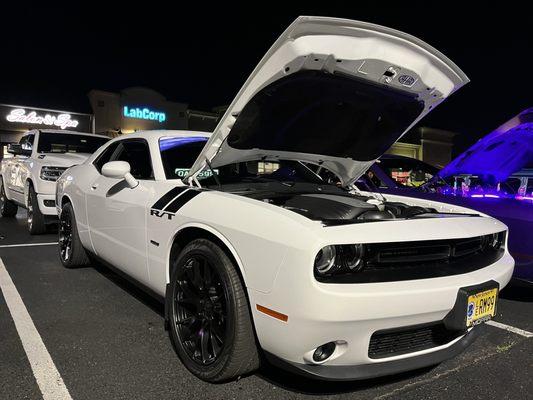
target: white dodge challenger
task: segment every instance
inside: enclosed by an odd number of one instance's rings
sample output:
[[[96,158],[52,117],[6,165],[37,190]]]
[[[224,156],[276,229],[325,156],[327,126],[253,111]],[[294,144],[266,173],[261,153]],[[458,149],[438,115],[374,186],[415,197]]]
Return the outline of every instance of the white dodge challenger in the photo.
[[[212,382],[228,380],[255,370],[262,354],[273,363],[318,379],[339,380],[363,379],[433,365],[459,353],[474,340],[479,324],[495,315],[499,292],[509,281],[515,264],[506,247],[506,227],[496,220],[464,208],[400,196],[375,197],[351,190],[352,183],[409,128],[468,80],[464,73],[441,53],[415,37],[384,27],[348,20],[301,16],[284,32],[260,62],[212,133],[159,131],[137,133],[112,140],[81,165],[70,168],[58,179],[56,202],[60,216],[60,257],[66,268],[88,263],[90,256],[105,261],[165,301],[166,324],[175,350],[186,367],[199,378]],[[338,178],[334,185],[324,181],[320,169]]]

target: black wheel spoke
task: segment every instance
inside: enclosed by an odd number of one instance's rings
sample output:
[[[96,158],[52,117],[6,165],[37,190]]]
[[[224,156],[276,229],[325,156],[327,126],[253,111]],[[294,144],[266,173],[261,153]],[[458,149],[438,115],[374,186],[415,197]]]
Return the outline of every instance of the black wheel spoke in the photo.
[[[200,333],[201,339],[200,338],[201,355],[202,361],[204,364],[208,362],[210,357],[209,356],[208,346],[209,340],[209,333],[204,329],[202,329]]]
[[[216,357],[217,357],[221,350],[221,348],[222,340],[214,334],[215,333],[211,330],[209,334],[210,334],[210,341],[213,352],[213,356]]]

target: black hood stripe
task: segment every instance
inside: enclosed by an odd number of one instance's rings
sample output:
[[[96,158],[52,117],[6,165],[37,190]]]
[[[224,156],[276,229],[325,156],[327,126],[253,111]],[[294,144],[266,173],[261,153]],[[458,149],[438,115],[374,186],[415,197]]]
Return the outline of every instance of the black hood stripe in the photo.
[[[167,207],[165,207],[164,211],[168,212],[175,213],[188,202],[199,194],[201,192],[193,189],[191,189],[184,192],[178,197],[173,200]]]
[[[188,186],[185,186],[181,187],[176,187],[172,189],[160,198],[151,208],[154,209],[162,210],[168,203],[181,193],[185,191],[190,188]]]

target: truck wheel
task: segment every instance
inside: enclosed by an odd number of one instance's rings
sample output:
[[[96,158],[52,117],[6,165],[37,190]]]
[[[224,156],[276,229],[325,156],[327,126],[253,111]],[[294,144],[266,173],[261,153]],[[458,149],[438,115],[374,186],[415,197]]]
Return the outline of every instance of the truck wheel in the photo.
[[[71,268],[89,265],[89,259],[79,237],[73,208],[71,204],[68,203],[63,206],[59,219],[59,247],[59,254],[62,264],[67,268]]]
[[[38,203],[37,195],[32,185],[30,183],[28,194],[27,224],[30,234],[33,235],[41,234],[45,232],[46,228],[44,216],[41,212]]]
[[[17,214],[18,206],[14,203],[11,201],[7,199],[4,188],[2,179],[0,176],[0,215],[3,217],[13,217]]]
[[[196,239],[187,245],[172,263],[171,280],[167,295],[172,297],[166,301],[169,306],[169,335],[177,354],[187,369],[200,379],[209,382],[218,382],[231,380],[259,368],[259,358],[247,296],[235,265],[220,247],[207,239]]]

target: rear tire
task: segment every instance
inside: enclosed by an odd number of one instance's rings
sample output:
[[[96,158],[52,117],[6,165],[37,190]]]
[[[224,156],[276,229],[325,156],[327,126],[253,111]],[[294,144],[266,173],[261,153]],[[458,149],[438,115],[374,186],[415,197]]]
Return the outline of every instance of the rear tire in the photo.
[[[27,223],[28,229],[31,235],[36,235],[45,233],[46,229],[45,219],[43,214],[41,213],[38,202],[37,195],[32,185],[30,183],[28,191],[28,200],[27,219]]]
[[[0,177],[0,215],[3,217],[13,217],[17,214],[18,208],[16,204],[9,200],[7,198],[4,187],[2,177]]]
[[[68,203],[63,206],[59,219],[59,225],[58,229],[59,233],[59,257],[64,267],[69,268],[79,267],[88,265],[90,261],[78,235],[77,227],[73,208],[71,204]]]
[[[177,354],[187,369],[200,379],[209,382],[218,382],[231,380],[253,371],[259,367],[259,356],[247,296],[236,267],[222,249],[214,243],[205,239],[196,239],[186,246],[172,263],[171,279],[167,302],[169,306],[169,335]]]

